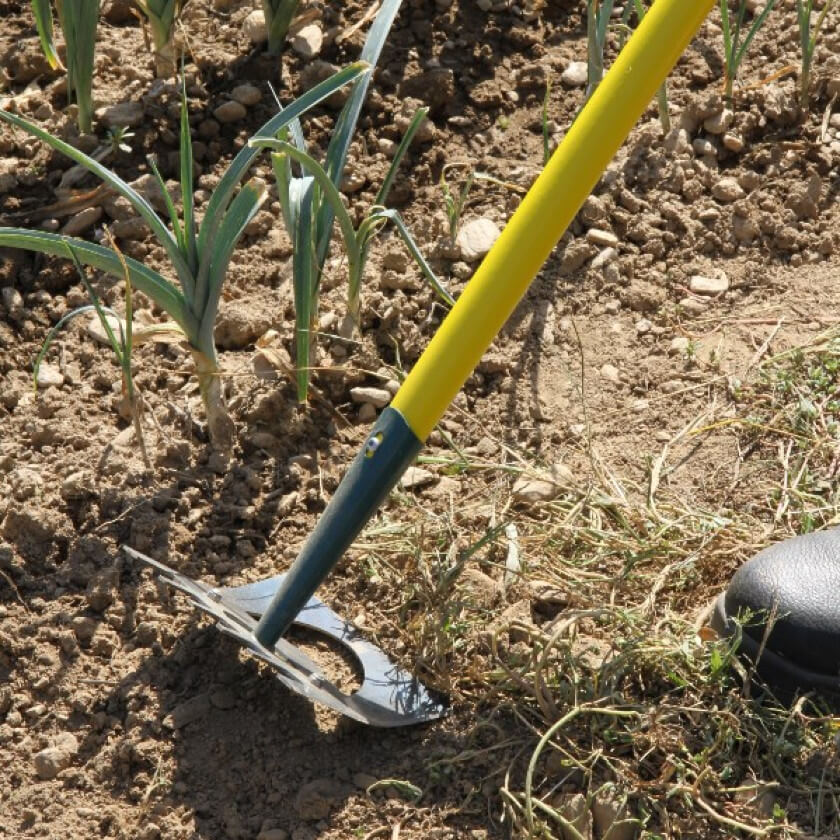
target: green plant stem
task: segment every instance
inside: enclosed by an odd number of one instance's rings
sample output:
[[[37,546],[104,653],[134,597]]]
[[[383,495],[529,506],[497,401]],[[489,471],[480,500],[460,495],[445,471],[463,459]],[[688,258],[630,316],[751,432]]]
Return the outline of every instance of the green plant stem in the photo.
[[[299,5],[299,0],[262,0],[268,34],[268,55],[280,55],[291,24]]]

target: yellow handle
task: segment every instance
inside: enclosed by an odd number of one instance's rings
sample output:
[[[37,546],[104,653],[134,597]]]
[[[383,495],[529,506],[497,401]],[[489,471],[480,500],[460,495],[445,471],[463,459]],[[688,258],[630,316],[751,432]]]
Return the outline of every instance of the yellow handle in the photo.
[[[507,319],[641,114],[703,21],[716,0],[656,0],[530,190],[393,399],[393,407],[402,413],[415,435],[424,442]]]

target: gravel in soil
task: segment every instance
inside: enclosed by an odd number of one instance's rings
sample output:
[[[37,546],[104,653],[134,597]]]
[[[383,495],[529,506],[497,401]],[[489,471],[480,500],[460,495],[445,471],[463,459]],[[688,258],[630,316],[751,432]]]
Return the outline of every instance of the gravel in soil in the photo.
[[[361,337],[347,328],[342,253],[334,249],[324,278],[314,398],[298,408],[290,375],[292,340],[291,244],[280,228],[277,196],[252,222],[229,270],[217,335],[238,442],[231,465],[210,452],[189,354],[177,343],[147,342],[136,351],[136,381],[146,401],[151,469],[144,465],[122,406],[118,367],[82,320],[62,334],[33,393],[30,364],[51,325],[87,298],[68,264],[5,249],[0,258],[0,837],[336,839],[369,836],[502,837],[513,831],[500,788],[523,786],[523,760],[552,716],[496,679],[500,666],[526,656],[536,634],[592,596],[613,604],[641,604],[655,579],[668,608],[688,617],[726,581],[753,543],[741,543],[679,577],[665,561],[629,574],[619,543],[563,582],[562,540],[554,536],[558,506],[597,486],[642,502],[658,457],[657,491],[723,519],[754,522],[754,541],[800,527],[798,519],[778,520],[766,497],[783,470],[770,454],[743,459],[742,439],[729,421],[739,416],[738,391],[768,354],[809,342],[836,322],[839,232],[840,128],[835,110],[840,77],[837,11],[824,32],[809,110],[798,108],[795,76],[760,81],[798,59],[791,4],[782,4],[748,55],[734,108],[720,98],[721,34],[711,17],[668,82],[674,128],[663,137],[653,105],[607,171],[511,319],[431,438],[426,454],[320,592],[327,602],[453,702],[449,719],[406,731],[371,731],[306,702],[205,624],[181,599],[125,560],[118,547],[126,543],[206,582],[234,585],[287,568],[370,426],[445,314],[393,235],[376,241],[365,280]],[[574,3],[497,5],[418,1],[405,4],[375,76],[343,187],[353,207],[370,205],[407,120],[420,103],[431,114],[391,194],[435,269],[457,294],[541,167],[545,83],[550,142],[558,143],[584,99],[575,63],[585,58],[584,24]],[[190,3],[186,8],[188,94],[201,209],[226,162],[273,110],[269,80],[285,102],[359,54],[361,5],[325,6],[309,31],[279,59],[267,60],[251,42],[248,3]],[[100,29],[95,87],[99,133],[116,122],[133,126],[132,150],[111,162],[127,181],[148,183],[145,154],[156,154],[165,178],[177,177],[177,88],[154,76],[137,22],[114,0]],[[0,132],[0,219],[90,236],[107,221],[126,254],[161,269],[165,256],[123,202],[109,197],[68,213],[58,189],[70,163],[19,133]],[[28,7],[0,0],[0,55],[14,109],[90,150],[95,142],[76,135],[63,84],[41,60]],[[481,170],[509,186],[476,180],[453,242],[439,184],[444,165],[449,181]],[[701,811],[686,824],[653,815],[647,827],[685,837],[731,837],[731,830]],[[509,577],[510,535],[451,565],[503,520],[517,523],[526,578]],[[309,142],[323,148],[341,103],[332,101],[305,122]],[[121,284],[96,277],[103,300],[121,309]],[[138,294],[137,326],[157,323],[161,314]],[[310,642],[350,685],[354,668]],[[605,643],[595,622],[581,630],[594,648]],[[794,808],[787,815],[810,831],[814,817]],[[501,652],[491,644],[494,631],[507,639]]]

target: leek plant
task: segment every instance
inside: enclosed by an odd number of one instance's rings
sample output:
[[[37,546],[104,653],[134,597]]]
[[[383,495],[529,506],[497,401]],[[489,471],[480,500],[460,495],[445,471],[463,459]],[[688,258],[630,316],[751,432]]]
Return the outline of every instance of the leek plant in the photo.
[[[614,5],[614,0],[587,0],[587,52],[588,76],[586,92],[586,100],[590,97],[602,80],[604,75],[604,55],[609,22],[611,17]]]
[[[800,107],[807,108],[811,77],[812,60],[827,13],[834,4],[834,0],[827,0],[819,14],[812,29],[811,24],[811,17],[813,10],[813,0],[796,0],[796,9],[800,39],[801,53],[800,94]]]
[[[187,0],[135,0],[136,5],[147,19],[151,33],[154,52],[155,68],[156,76],[161,77],[173,75],[177,70],[174,40],[175,25]]]
[[[296,230],[295,215],[298,211],[292,198],[295,190],[292,186],[293,180],[302,181],[301,188],[320,192],[320,196],[332,209],[341,232],[348,261],[348,310],[356,323],[360,323],[360,296],[361,282],[371,243],[378,232],[389,223],[393,224],[421,271],[444,302],[451,307],[455,302],[442,285],[424,258],[398,212],[384,206],[399,164],[420,124],[427,114],[427,108],[420,108],[406,132],[372,207],[356,230],[338,189],[322,166],[306,152],[305,146],[298,146],[281,139],[254,139],[249,142],[252,146],[271,150],[273,168],[277,182],[285,222],[289,230]],[[303,287],[300,299],[296,298],[296,309],[303,308],[301,323],[310,323],[316,315],[317,294],[306,296],[313,287]],[[309,352],[308,339],[309,329],[300,329],[298,333],[297,352],[305,358]],[[307,176],[295,179],[292,174],[292,162],[297,163]],[[301,243],[304,253],[311,253],[311,246],[307,248]]]
[[[340,187],[350,147],[371,77],[370,72],[356,79],[346,103],[338,117],[326,153],[325,165],[321,167],[308,155],[300,122],[292,118],[285,121],[287,128],[273,137],[278,143],[268,143],[265,134],[253,138],[251,148],[270,147],[279,158],[274,159],[276,177],[283,218],[293,245],[293,280],[295,307],[296,380],[298,400],[304,403],[308,396],[310,374],[309,369],[321,277],[328,253],[337,206],[334,197]],[[401,0],[383,0],[366,39],[360,58],[371,67],[375,67],[388,34],[401,4]],[[359,260],[351,269],[351,281],[348,299],[350,312],[358,321],[358,286],[367,250],[354,231],[352,239],[361,242]],[[386,199],[396,168],[407,146],[404,141],[377,200],[381,205]],[[376,222],[371,221],[367,231],[371,234],[389,219],[399,226],[394,215],[380,207]],[[303,168],[302,176],[293,176],[291,166],[292,160]],[[413,123],[412,135],[420,120]],[[332,185],[332,190],[326,189],[326,181]],[[318,180],[322,171],[327,178]]]
[[[68,95],[71,101],[75,101],[78,107],[78,129],[84,133],[91,133],[93,112],[92,89],[96,33],[99,14],[99,0],[56,0],[59,23],[66,43],[66,64]],[[45,56],[52,67],[57,68],[61,66],[53,38],[52,12],[48,0],[32,0],[32,6],[41,45]]]
[[[132,288],[149,296],[180,327],[192,351],[213,447],[225,452],[232,447],[234,428],[224,403],[214,339],[214,328],[225,274],[235,246],[266,197],[266,184],[254,178],[235,191],[260,150],[246,145],[231,162],[210,197],[201,224],[197,222],[193,200],[193,159],[184,83],[182,79],[180,142],[182,209],[181,219],[151,158],[149,164],[165,197],[171,230],[146,199],[124,180],[95,160],[14,113],[0,111],[0,120],[29,133],[86,168],[129,201],[165,250],[181,288],[140,262],[125,257]],[[0,227],[0,245],[23,248],[45,254],[65,256],[68,242],[80,262],[121,278],[124,263],[112,248],[58,234],[25,229]],[[370,76],[366,62],[349,65],[296,100],[260,128],[255,137],[271,137],[343,86],[361,77]]]
[[[746,0],[738,0],[736,9],[734,22],[731,21],[728,5],[728,0],[719,0],[723,34],[725,73],[724,82],[725,98],[731,101],[733,97],[733,86],[738,74],[738,70],[754,37],[761,28],[775,5],[776,0],[767,0],[766,4],[761,12],[752,22],[744,35],[743,31],[747,5]]]
[[[268,53],[272,55],[279,55],[291,24],[301,0],[261,0],[264,13],[268,35]]]

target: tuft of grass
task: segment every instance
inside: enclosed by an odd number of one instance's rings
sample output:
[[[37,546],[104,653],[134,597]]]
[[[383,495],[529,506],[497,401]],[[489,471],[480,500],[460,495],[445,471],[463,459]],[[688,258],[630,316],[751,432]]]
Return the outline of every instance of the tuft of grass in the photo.
[[[597,446],[587,447],[589,469],[577,469],[552,501],[526,507],[512,502],[507,490],[519,475],[541,472],[530,456],[502,443],[493,461],[458,450],[430,452],[422,463],[460,481],[433,507],[398,492],[356,547],[366,557],[366,577],[354,585],[374,588],[379,614],[367,617],[429,685],[451,694],[454,712],[470,722],[458,744],[429,757],[425,790],[450,789],[457,779],[478,779],[465,793],[464,809],[495,814],[511,837],[574,838],[580,812],[601,815],[595,836],[605,836],[604,811],[611,812],[629,836],[651,839],[677,836],[785,838],[840,835],[840,766],[837,762],[838,716],[818,695],[784,705],[736,655],[737,638],[720,640],[706,623],[707,608],[746,558],[792,532],[840,522],[840,500],[836,487],[840,368],[840,331],[834,330],[799,348],[768,358],[738,389],[736,399],[721,385],[726,409],[690,422],[649,464],[646,486],[619,479],[598,457]],[[708,511],[666,479],[698,436],[738,434],[739,480],[747,495],[733,494]],[[507,581],[505,523],[516,523],[522,567],[517,579]],[[774,486],[788,499],[781,516]]]
[[[106,235],[112,250],[117,256],[122,267],[125,292],[125,325],[114,310],[102,304],[85,271],[71,242],[65,241],[66,254],[71,260],[92,303],[75,309],[63,316],[49,332],[35,360],[33,374],[36,385],[40,366],[55,338],[62,328],[81,315],[95,310],[121,370],[123,394],[134,426],[135,434],[145,465],[151,468],[142,426],[142,398],[135,384],[132,369],[132,357],[134,345],[133,328],[133,298],[130,272],[124,257],[107,228]],[[115,332],[108,315],[116,319],[119,338]]]
[[[725,71],[724,80],[724,91],[726,99],[731,101],[733,97],[733,88],[741,64],[755,36],[762,27],[776,4],[776,0],[767,0],[762,10],[745,30],[745,21],[747,9],[747,0],[737,0],[734,22],[730,17],[729,0],[720,0],[719,4],[723,37]]]
[[[801,51],[800,92],[800,104],[802,108],[806,108],[808,104],[811,81],[811,72],[814,53],[828,12],[834,4],[834,0],[825,0],[823,7],[812,27],[811,20],[814,9],[814,0],[796,0],[796,10]]]
[[[169,227],[144,196],[99,162],[19,116],[0,110],[0,120],[26,131],[96,175],[117,193],[125,197],[148,226],[167,254],[181,288],[138,261],[120,258],[112,249],[80,239],[45,232],[16,228],[0,228],[0,244],[65,257],[68,242],[79,262],[121,277],[127,265],[132,287],[148,295],[180,327],[192,351],[213,445],[222,452],[232,447],[234,427],[225,405],[214,339],[214,328],[226,272],[235,248],[247,226],[266,198],[266,185],[254,178],[236,190],[260,150],[247,145],[237,154],[221,178],[209,200],[201,224],[197,221],[193,200],[193,159],[185,87],[182,79],[181,124],[180,144],[182,211],[180,216],[153,159],[147,161],[167,206]],[[343,86],[369,73],[368,65],[360,61],[340,71],[290,104],[258,130],[255,136],[269,138]]]

